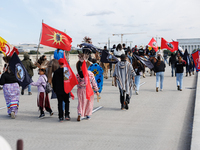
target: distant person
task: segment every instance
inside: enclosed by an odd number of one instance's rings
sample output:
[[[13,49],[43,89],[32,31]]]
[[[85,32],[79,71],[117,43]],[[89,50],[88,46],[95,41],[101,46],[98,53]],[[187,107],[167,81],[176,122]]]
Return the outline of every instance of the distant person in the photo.
[[[177,60],[175,55],[173,54],[175,53],[171,53],[171,57],[169,59],[169,67],[171,64],[171,75],[173,78],[174,74],[176,77],[176,69],[175,64]]]
[[[152,50],[150,52],[150,57],[156,57],[156,52],[152,47]]]
[[[176,76],[177,90],[178,90],[182,91],[183,77],[184,68],[182,67],[186,66],[186,64],[185,60],[183,60],[181,56],[178,56],[178,62],[177,60],[175,64],[176,70]]]
[[[137,54],[138,56],[138,52],[137,45],[134,45],[136,46],[132,48],[132,52],[133,54]]]
[[[118,44],[116,48],[115,50],[114,48],[114,56],[120,59],[121,55],[124,54],[125,54],[124,49],[123,49],[121,44]]]
[[[121,61],[120,61],[116,64],[115,69],[113,75],[115,83],[116,88],[118,84],[120,95],[121,109],[123,110],[125,109],[123,108],[128,109],[128,105],[130,101],[132,95],[133,85],[133,84],[135,73],[133,69],[132,64],[131,64],[126,60],[126,56],[127,55],[123,54],[121,56]]]
[[[166,67],[164,62],[161,60],[161,56],[159,55],[158,54],[157,61],[154,65],[154,72],[156,72],[156,92],[158,92],[159,86],[159,81],[160,83],[160,91],[164,90],[163,89],[163,83],[164,77],[165,67]]]
[[[111,49],[112,54],[116,48],[116,47],[115,43]]]
[[[135,79],[135,86],[136,84],[135,92],[137,96],[139,93],[140,78],[141,75],[144,69],[144,68],[140,61],[136,59],[134,59],[133,64],[133,68],[136,74]]]
[[[52,81],[53,87],[53,89],[57,96],[58,102],[58,113],[59,121],[62,122],[63,122],[64,118],[63,118],[65,114],[65,120],[69,120],[71,119],[70,116],[69,107],[70,103],[69,98],[69,93],[65,93],[64,88],[64,60],[65,59],[61,58],[58,60],[60,67],[54,72]],[[63,108],[63,100],[65,103],[65,113],[64,115]]]
[[[158,46],[158,51],[156,52],[156,56],[160,55],[162,61],[163,60],[164,60],[163,54],[163,50],[159,47]]]
[[[9,116],[11,116],[12,119],[15,119],[16,113],[17,115],[19,105],[20,91],[18,80],[16,78],[14,73],[12,72],[7,64],[5,64],[4,67],[4,72],[1,77],[0,80],[0,85],[3,85],[4,99],[5,97],[7,108],[7,112]]]
[[[40,68],[39,71],[38,75],[39,74],[40,75],[37,81],[38,82],[32,82],[31,85],[33,86],[37,86],[38,90],[37,103],[38,106],[40,111],[40,115],[39,117],[40,119],[44,118],[45,115],[44,110],[45,107],[46,111],[50,113],[50,116],[54,115],[53,114],[53,112],[50,106],[50,103],[48,93],[45,92],[46,82],[47,84],[47,78],[45,74],[46,70],[44,68]]]
[[[144,56],[145,50],[144,50],[142,45],[141,45],[138,51],[139,56]]]
[[[150,51],[148,47],[148,44],[145,49],[146,56],[147,54],[149,56],[150,55]]]
[[[167,61],[168,57],[168,53],[164,53],[164,62],[168,64],[168,59]]]
[[[126,56],[127,54],[127,50],[125,42],[124,44],[123,42],[122,47],[125,53]]]
[[[28,54],[26,52],[24,55],[24,60],[23,58],[22,63],[27,71],[30,77],[32,78],[34,74],[33,72],[33,68],[34,69],[38,67],[32,63],[31,59],[30,59]],[[31,84],[29,84],[28,87],[28,95],[32,95],[31,90]],[[22,95],[24,95],[24,89],[22,89],[21,92]]]
[[[58,49],[57,48],[54,52],[54,59],[60,60],[58,59],[63,58],[64,58],[64,50]]]

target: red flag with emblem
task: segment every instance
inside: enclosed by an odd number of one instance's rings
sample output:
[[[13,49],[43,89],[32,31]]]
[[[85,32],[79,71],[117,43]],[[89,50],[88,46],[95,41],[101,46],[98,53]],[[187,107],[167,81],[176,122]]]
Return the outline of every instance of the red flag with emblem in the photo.
[[[72,50],[71,49],[72,38],[70,37],[65,33],[49,26],[46,24],[42,23],[42,32],[40,44],[45,45],[47,46],[56,48],[68,51]]]
[[[161,49],[167,49],[171,51],[172,52],[179,50],[178,49],[178,42],[174,41],[172,42],[168,42],[163,38],[161,38]]]
[[[64,89],[65,93],[70,93],[74,86],[78,84],[78,82],[76,76],[69,65],[65,57],[65,56],[64,54],[64,59],[65,61],[63,70],[64,76]],[[74,97],[72,93],[71,94],[72,98]]]
[[[86,85],[86,99],[90,100],[90,98],[94,93],[90,83],[90,81],[87,68],[85,60],[84,60],[81,68],[82,70]]]
[[[158,46],[157,41],[153,38],[152,38],[148,45],[152,47],[157,53],[158,50]]]
[[[200,60],[199,56],[200,52],[198,51],[196,51],[196,52],[192,54],[192,55],[195,65],[196,70],[199,71],[200,69]]]
[[[12,55],[15,51],[18,56],[19,52],[18,49],[13,46],[6,41],[6,40],[1,37],[0,38],[0,51],[2,51],[5,56],[12,56]]]

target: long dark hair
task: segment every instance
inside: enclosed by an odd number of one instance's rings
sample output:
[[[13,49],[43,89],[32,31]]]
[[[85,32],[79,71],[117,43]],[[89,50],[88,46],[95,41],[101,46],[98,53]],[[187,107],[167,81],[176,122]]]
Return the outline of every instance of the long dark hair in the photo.
[[[157,58],[157,65],[158,67],[161,63],[161,57],[159,55]]]
[[[118,44],[116,48],[117,52],[119,50],[122,50],[122,45],[120,44]]]

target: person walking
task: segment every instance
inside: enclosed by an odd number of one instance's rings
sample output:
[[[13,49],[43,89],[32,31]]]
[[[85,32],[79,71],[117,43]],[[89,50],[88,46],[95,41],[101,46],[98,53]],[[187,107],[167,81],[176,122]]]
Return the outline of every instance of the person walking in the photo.
[[[53,87],[53,89],[56,95],[57,95],[58,103],[58,113],[59,121],[62,122],[63,122],[64,118],[63,119],[64,114],[63,109],[63,100],[65,103],[65,120],[69,120],[68,121],[72,118],[70,118],[69,105],[70,104],[69,97],[69,93],[65,93],[64,88],[64,60],[65,59],[61,58],[58,60],[60,67],[54,72],[52,81]]]
[[[156,92],[158,92],[159,86],[159,81],[160,83],[160,91],[164,90],[163,89],[163,83],[164,77],[165,67],[166,67],[164,62],[162,61],[161,60],[161,56],[159,55],[158,54],[157,61],[154,65],[154,70],[156,73]]]
[[[37,68],[37,66],[32,63],[31,59],[30,59],[28,54],[26,52],[24,55],[24,60],[23,58],[22,63],[27,71],[30,77],[32,78],[33,74],[34,76],[33,69]],[[28,87],[28,95],[32,95],[31,90],[31,84],[29,84]],[[21,95],[24,95],[24,89],[21,90]]]
[[[175,64],[177,60],[176,61],[176,56],[172,53],[171,52],[171,57],[169,59],[169,67],[171,64],[171,75],[173,78],[174,74],[176,77],[176,69]]]
[[[121,109],[123,110],[125,109],[123,108],[128,109],[128,105],[130,101],[132,94],[133,83],[134,79],[135,73],[131,64],[125,59],[127,59],[125,54],[122,54],[121,57],[121,61],[120,61],[116,64],[115,69],[113,75],[116,88],[118,84],[120,95]]]
[[[7,108],[7,112],[9,116],[11,116],[12,119],[14,119],[18,112],[19,102],[20,94],[20,90],[18,81],[15,76],[15,75],[10,69],[7,63],[6,65],[5,63],[4,68],[4,72],[1,76],[0,81],[0,85],[3,85],[4,99],[5,97]]]
[[[183,57],[179,56],[178,58],[178,62],[177,60],[175,64],[176,70],[176,76],[177,90],[178,90],[182,91],[183,77],[184,68],[182,67],[186,66],[186,61],[181,58]]]
[[[125,54],[124,49],[123,49],[121,44],[118,44],[116,49],[114,49],[114,56],[118,58],[120,58],[122,54]]]
[[[78,105],[77,109],[78,113],[77,121],[81,121],[81,118],[86,117],[87,120],[91,119],[92,112],[93,108],[94,98],[94,93],[90,98],[90,100],[89,101],[86,97],[86,82],[81,68],[83,63],[81,62],[80,64],[79,62],[77,68],[78,74],[76,75],[78,82],[77,88],[78,87],[77,91],[78,101]],[[98,95],[99,95],[98,88],[94,75],[91,71],[88,70],[88,74],[90,82],[90,84],[96,93]]]
[[[46,110],[46,111],[50,113],[50,116],[54,115],[53,114],[53,112],[50,106],[50,102],[49,100],[48,93],[45,92],[46,82],[47,84],[47,78],[45,74],[45,70],[46,71],[44,68],[40,68],[39,71],[38,75],[39,74],[40,75],[37,81],[38,82],[32,82],[31,85],[33,86],[37,86],[38,89],[37,104],[39,108],[40,112],[40,116],[39,117],[40,119],[44,118],[45,114],[44,111],[44,107]]]
[[[140,77],[144,69],[144,68],[140,61],[135,58],[133,62],[133,68],[136,74],[135,79],[135,86],[136,84],[135,92],[137,96],[139,93],[139,87],[140,81]]]

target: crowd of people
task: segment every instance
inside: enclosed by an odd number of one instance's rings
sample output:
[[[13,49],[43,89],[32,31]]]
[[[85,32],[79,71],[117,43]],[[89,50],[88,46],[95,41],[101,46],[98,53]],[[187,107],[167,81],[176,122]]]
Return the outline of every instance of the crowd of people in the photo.
[[[128,105],[130,102],[131,97],[133,93],[133,87],[137,96],[139,94],[140,80],[141,76],[145,71],[145,64],[135,57],[136,55],[144,58],[150,60],[151,57],[156,59],[152,62],[155,69],[151,69],[156,73],[156,92],[163,90],[163,86],[164,74],[167,63],[171,68],[172,77],[176,75],[177,90],[182,91],[183,83],[183,78],[184,68],[186,65],[186,76],[191,75],[191,71],[194,75],[194,64],[191,56],[187,63],[178,51],[175,53],[171,53],[168,64],[168,54],[165,53],[159,48],[157,52],[153,49],[149,50],[148,45],[144,49],[142,45],[137,49],[137,45],[131,49],[124,44],[119,44],[116,46],[114,45],[110,52],[105,46],[104,49],[113,54],[119,61],[115,65],[113,74],[115,86],[119,88],[120,100],[122,110],[129,109]],[[33,69],[39,68],[38,72],[39,76],[38,80],[28,85],[28,95],[32,95],[31,90],[31,86],[37,86],[38,90],[37,102],[40,112],[39,118],[44,118],[45,115],[44,110],[46,110],[51,116],[54,114],[51,108],[48,94],[45,90],[48,80],[46,74],[45,76],[46,70],[40,63],[45,62],[47,56],[43,55],[38,62],[40,64],[39,66],[33,63],[29,58],[28,54],[24,54],[24,59],[22,62],[28,73],[32,79],[33,73]],[[60,123],[64,120],[70,120],[70,102],[69,98],[72,97],[71,93],[66,93],[64,89],[64,74],[63,76],[64,68],[64,51],[57,49],[54,53],[54,59],[58,60],[59,68],[55,71],[53,75],[52,82],[53,91],[56,95],[58,100],[58,116]],[[3,89],[4,95],[6,102],[7,108],[7,112],[9,116],[14,119],[18,111],[19,104],[20,90],[19,83],[14,74],[9,68],[8,62],[4,66],[4,70],[1,76],[0,81],[0,85],[3,85]],[[86,81],[83,74],[82,68],[83,62],[79,61],[77,68],[77,72],[76,76],[78,83],[77,87],[78,105],[77,110],[78,114],[77,117],[77,121],[81,121],[82,118],[90,119],[92,114],[94,99],[94,94],[90,97],[90,101],[86,97]],[[99,89],[93,73],[88,70],[88,74],[91,86],[95,93],[99,96]],[[24,89],[21,90],[21,95],[25,94],[24,93]],[[95,60],[92,61],[96,64]]]

